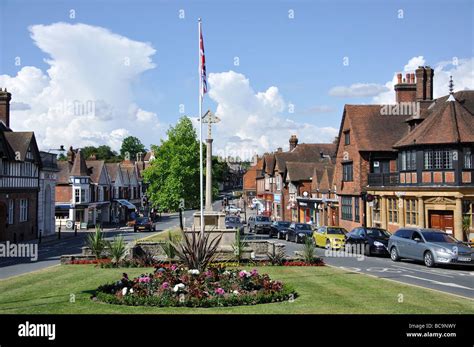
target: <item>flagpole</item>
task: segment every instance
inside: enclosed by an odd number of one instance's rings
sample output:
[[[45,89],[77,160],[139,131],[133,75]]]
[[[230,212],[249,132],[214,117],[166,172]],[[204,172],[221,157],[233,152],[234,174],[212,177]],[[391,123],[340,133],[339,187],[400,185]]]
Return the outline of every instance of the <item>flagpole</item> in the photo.
[[[203,98],[202,89],[202,72],[201,41],[201,17],[198,20],[198,46],[199,68],[199,124],[200,128],[199,133],[200,140],[199,141],[200,147],[199,145],[200,153],[200,166],[199,170],[200,178],[200,235],[203,236],[204,234],[204,226],[203,203],[203,161],[202,130],[202,96]]]

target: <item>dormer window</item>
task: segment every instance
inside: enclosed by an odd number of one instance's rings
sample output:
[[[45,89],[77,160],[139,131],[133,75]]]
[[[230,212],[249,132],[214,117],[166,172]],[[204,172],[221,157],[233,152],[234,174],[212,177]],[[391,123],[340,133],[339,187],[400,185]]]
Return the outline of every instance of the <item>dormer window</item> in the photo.
[[[467,169],[473,169],[473,159],[472,152],[470,148],[465,148],[464,151],[464,168]]]
[[[427,170],[436,169],[434,170],[445,169],[453,169],[453,151],[446,149],[439,149],[431,150],[429,149],[424,151],[424,169]]]
[[[400,159],[401,172],[402,171],[407,171],[416,170],[416,152],[415,150],[411,150],[409,151],[405,151],[401,152]]]

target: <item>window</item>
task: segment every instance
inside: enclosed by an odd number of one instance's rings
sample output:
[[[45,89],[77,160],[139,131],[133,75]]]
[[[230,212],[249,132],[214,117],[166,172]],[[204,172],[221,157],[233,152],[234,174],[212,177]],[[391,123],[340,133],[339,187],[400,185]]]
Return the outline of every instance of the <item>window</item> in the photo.
[[[401,154],[400,161],[401,167],[401,171],[405,171],[416,170],[416,151],[412,150],[410,151],[403,151]]]
[[[343,181],[349,182],[353,181],[353,164],[352,162],[350,163],[344,163],[342,164],[343,168]]]
[[[472,169],[473,167],[473,160],[472,153],[470,148],[466,148],[465,150],[464,148],[464,168],[467,169]]]
[[[80,201],[80,190],[79,188],[75,188],[74,191],[75,201],[74,199],[75,203],[80,203],[81,199]]]
[[[81,197],[80,201],[82,202],[85,202],[86,200],[86,191],[85,189],[81,189],[80,195],[81,193]]]
[[[474,226],[474,200],[463,200],[463,215],[464,217],[469,219],[470,223],[469,224],[472,229]]]
[[[278,175],[276,178],[276,188],[279,192],[281,189],[281,176]]]
[[[418,204],[416,199],[406,199],[405,216],[405,223],[409,225],[417,225],[418,223]]]
[[[398,223],[398,199],[396,198],[387,198],[388,210],[388,221],[391,223]]]
[[[26,222],[28,219],[28,200],[26,199],[21,199],[20,202],[20,222]]]
[[[448,149],[444,149],[440,150],[424,150],[424,170],[435,169],[453,169],[453,151]]]
[[[344,134],[344,143],[345,145],[349,145],[350,143],[350,131],[345,131]]]
[[[14,201],[15,200],[12,199],[8,200],[8,224],[14,224]]]
[[[355,213],[354,220],[355,222],[359,222],[360,220],[359,200],[359,199],[360,198],[356,197],[354,199],[354,207]]]
[[[342,219],[351,221],[353,220],[352,215],[352,204],[353,198],[351,197],[350,197],[345,196],[341,197],[341,217]]]

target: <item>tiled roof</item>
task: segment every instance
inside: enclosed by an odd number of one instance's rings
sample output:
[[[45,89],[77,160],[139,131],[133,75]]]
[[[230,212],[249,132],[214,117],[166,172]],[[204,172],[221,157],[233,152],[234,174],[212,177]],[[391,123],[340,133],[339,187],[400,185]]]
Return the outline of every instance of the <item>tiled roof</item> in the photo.
[[[59,171],[57,174],[57,184],[69,184],[70,171],[72,167],[72,165],[67,161],[58,161],[57,164]]]
[[[14,153],[19,153],[22,161],[26,158],[26,154],[34,137],[34,132],[18,132],[8,131],[4,133],[4,134],[7,141]]]
[[[324,168],[324,163],[320,162],[316,163],[306,162],[286,162],[287,172],[287,176],[290,180],[294,182],[299,181],[308,181],[313,179],[315,169],[319,177]]]
[[[80,149],[76,152],[74,159],[74,162],[71,169],[70,174],[70,175],[75,176],[89,176],[89,172],[87,168],[86,162],[82,153]]]
[[[339,136],[339,142],[342,143],[343,139],[343,132],[350,129],[343,129],[344,119],[349,121],[351,136],[351,142],[353,138],[357,142],[359,151],[393,151],[393,145],[403,136],[408,132],[408,126],[405,121],[409,117],[406,115],[382,115],[381,109],[382,105],[345,105],[343,119],[341,125]]]
[[[106,163],[102,160],[90,160],[86,161],[86,164],[89,169],[90,175],[90,177],[93,183],[99,183],[102,170],[104,170],[105,164]]]
[[[107,170],[108,171],[111,182],[115,182],[117,178],[117,174],[119,173],[119,164],[117,163],[105,163]]]
[[[251,166],[243,176],[243,189],[246,190],[255,190],[256,188],[256,181],[257,167],[255,166]]]
[[[412,131],[397,142],[394,147],[403,147],[417,145],[447,144],[456,143],[474,143],[474,115],[454,97],[454,101],[438,101],[436,107],[424,121]]]

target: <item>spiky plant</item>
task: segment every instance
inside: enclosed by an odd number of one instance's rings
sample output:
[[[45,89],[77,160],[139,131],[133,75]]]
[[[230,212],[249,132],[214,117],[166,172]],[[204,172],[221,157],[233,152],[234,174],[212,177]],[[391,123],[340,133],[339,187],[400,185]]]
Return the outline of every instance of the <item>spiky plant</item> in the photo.
[[[247,248],[248,243],[243,240],[242,238],[239,230],[237,230],[235,236],[235,240],[233,244],[232,245],[232,249],[233,247],[235,257],[238,263],[240,263],[243,252],[245,248],[246,246]]]
[[[315,246],[312,238],[310,237],[306,237],[304,242],[302,252],[303,250],[303,257],[305,262],[308,263],[308,264],[313,262],[314,260]]]
[[[280,248],[277,248],[275,244],[273,242],[272,244],[272,251],[267,253],[267,257],[268,257],[271,264],[274,265],[281,265],[284,263],[285,259],[285,255],[284,251]]]
[[[126,250],[126,244],[125,244],[123,236],[118,236],[120,237],[115,237],[113,241],[108,243],[111,260],[113,264],[117,265],[122,261],[125,256]]]
[[[465,235],[466,239],[466,240],[470,240],[469,239],[471,224],[471,220],[470,216],[464,216],[462,222],[462,229]]]
[[[95,232],[88,235],[87,240],[87,244],[91,251],[97,259],[101,258],[106,246],[106,242],[104,238],[104,235],[100,227],[101,226],[96,225],[95,230]]]
[[[181,237],[177,235],[173,235],[170,229],[169,231],[168,229],[167,238],[163,244],[159,244],[165,253],[170,263],[175,257],[177,255],[177,251],[174,245],[179,243],[181,239]]]
[[[180,243],[170,242],[175,249],[177,257],[190,269],[196,269],[203,272],[207,267],[216,257],[218,247],[223,235],[222,233],[211,240],[209,240],[211,233],[207,232],[201,233],[193,230],[193,231],[187,233],[183,230],[183,237]]]

